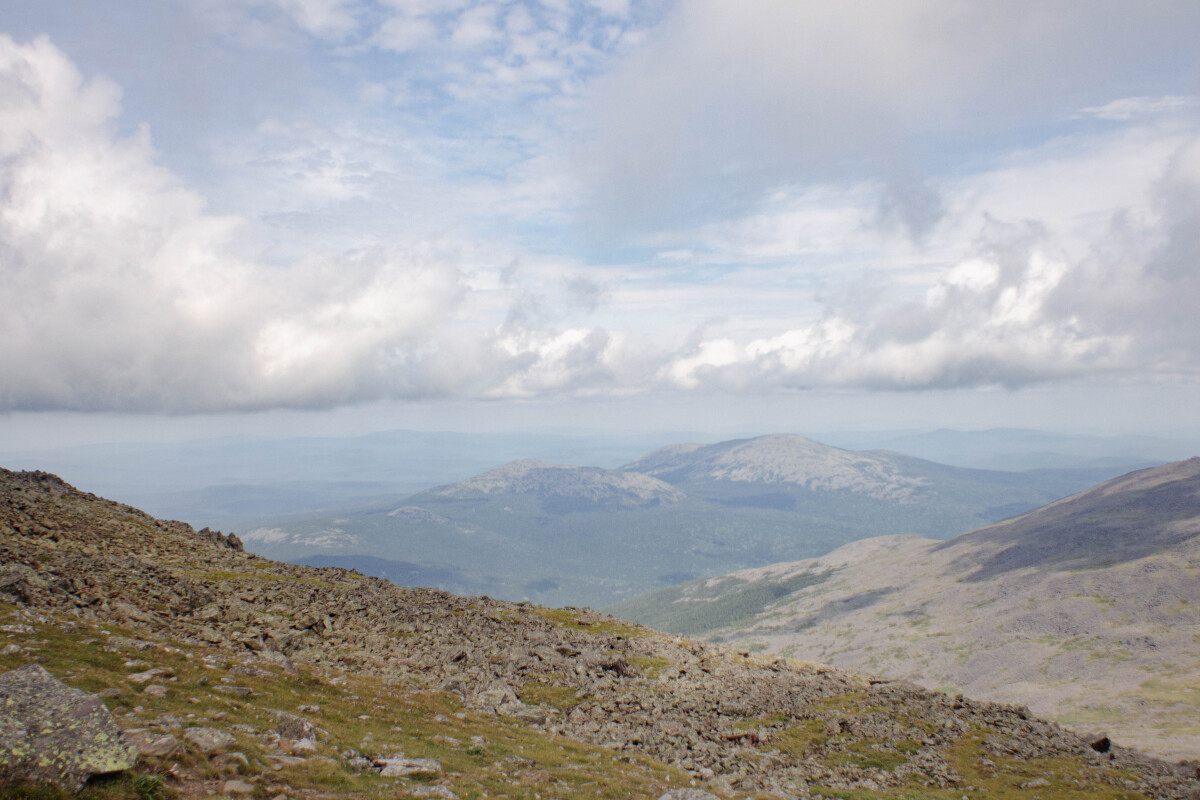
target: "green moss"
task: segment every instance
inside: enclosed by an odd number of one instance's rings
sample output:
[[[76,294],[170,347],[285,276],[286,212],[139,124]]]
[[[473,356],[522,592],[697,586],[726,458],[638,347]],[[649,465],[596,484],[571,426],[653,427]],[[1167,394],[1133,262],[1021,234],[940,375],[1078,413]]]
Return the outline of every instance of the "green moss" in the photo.
[[[775,749],[787,754],[802,758],[817,746],[824,745],[830,738],[825,731],[825,723],[820,720],[806,720],[774,733],[764,747],[768,749]]]
[[[771,714],[754,718],[743,720],[735,724],[734,728],[737,730],[749,730],[764,727],[773,727],[781,725],[788,721],[791,717],[787,714],[782,712],[776,712]]]
[[[617,620],[606,620],[595,622],[587,619],[576,610],[569,608],[559,608],[533,607],[532,612],[549,620],[559,626],[570,629],[585,631],[596,634],[605,634],[621,636],[628,638],[639,638],[649,636],[654,632],[645,628]]]
[[[652,679],[656,679],[668,668],[673,664],[666,658],[656,656],[634,655],[629,657],[630,663],[638,668],[646,678]]]
[[[581,698],[573,688],[537,681],[532,681],[525,684],[517,693],[520,700],[528,704],[549,706],[564,711],[569,711],[584,702],[585,698]]]

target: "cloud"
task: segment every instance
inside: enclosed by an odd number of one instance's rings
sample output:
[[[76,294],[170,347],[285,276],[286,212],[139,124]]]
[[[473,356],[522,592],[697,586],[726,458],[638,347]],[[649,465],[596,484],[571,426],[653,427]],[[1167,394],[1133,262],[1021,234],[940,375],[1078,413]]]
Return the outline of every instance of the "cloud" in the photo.
[[[588,94],[595,136],[580,147],[576,164],[601,236],[636,237],[699,218],[710,220],[741,214],[781,187],[833,181],[879,180],[891,186],[881,220],[898,220],[919,234],[937,217],[938,199],[930,195],[925,179],[956,169],[962,162],[989,156],[996,143],[1051,134],[1046,122],[1067,118],[1080,107],[1102,108],[1113,100],[1109,86],[1139,86],[1163,96],[1193,94],[1196,79],[1194,41],[1200,33],[1200,6],[1183,2],[1157,2],[1152,12],[1133,14],[1124,2],[1096,2],[1085,15],[1070,5],[1022,0],[1003,3],[932,0],[904,3],[858,0],[832,4],[769,0],[747,4],[697,0],[678,4],[633,56],[615,68]]]
[[[1200,335],[1193,321],[1200,296],[1200,137],[1193,137],[1178,148],[1155,184],[1150,210],[1117,210],[1082,256],[1069,256],[1054,232],[1039,222],[986,219],[969,255],[941,273],[919,298],[899,302],[895,288],[865,295],[853,293],[836,299],[820,321],[772,336],[740,342],[732,337],[706,337],[685,347],[660,369],[659,379],[683,389],[741,391],[851,387],[879,390],[918,390],[997,386],[1010,388],[1087,376],[1190,375],[1200,374]]]
[[[1101,105],[1081,109],[1075,116],[1082,118],[1089,117],[1110,121],[1128,121],[1149,116],[1175,113],[1195,109],[1200,102],[1200,98],[1192,96],[1178,96],[1172,95],[1159,97],[1139,97],[1121,98]]]
[[[182,412],[289,406],[328,406],[379,398],[490,392],[512,375],[472,369],[500,348],[508,351],[507,368],[520,369],[520,360],[486,323],[487,306],[468,298],[463,247],[430,240],[320,253],[287,263],[262,262],[242,246],[244,219],[210,214],[203,199],[157,163],[147,130],[123,138],[114,133],[120,92],[104,79],[87,80],[45,37],[25,46],[0,35],[0,279],[7,311],[0,319],[0,409],[148,410]],[[467,306],[485,312],[482,324],[471,325],[457,315]]]
[[[87,78],[46,38],[22,45],[0,37],[0,329],[0,408],[191,412],[339,406],[387,399],[619,396],[659,392],[762,394],[831,387],[903,390],[1030,385],[1100,374],[1129,380],[1197,372],[1200,330],[1192,321],[1200,296],[1200,136],[1183,92],[1134,81],[1124,101],[1054,88],[1038,110],[997,121],[995,109],[1018,107],[1029,86],[996,87],[995,70],[1015,59],[981,33],[989,6],[885,4],[851,3],[868,23],[849,27],[844,10],[766,0],[742,11],[701,0],[683,5],[627,64],[619,40],[637,28],[623,4],[443,5],[275,4],[351,58],[406,68],[404,93],[379,82],[369,114],[344,118],[263,113],[200,163],[220,173],[207,196],[164,165],[147,129],[123,121],[121,89],[104,78]],[[571,189],[598,169],[593,204],[612,203],[610,219],[646,217],[640,233],[614,239],[646,249],[605,259],[580,257],[569,219],[581,210]],[[1056,124],[965,169],[928,169],[920,147],[1012,132],[1045,117]],[[1060,11],[999,19],[1001,39],[1031,24],[1017,51],[1052,68]],[[561,137],[599,135],[569,175],[554,149]],[[376,72],[334,59],[356,91]],[[615,67],[593,95],[585,88],[607,58]],[[402,18],[423,32],[410,40],[387,23]],[[592,104],[588,125],[572,116],[580,96]],[[1089,19],[1085,47],[1107,41]],[[1061,108],[1088,110],[1073,121]],[[966,47],[977,34],[984,54]]]
[[[396,13],[381,24],[371,39],[371,43],[379,48],[399,53],[403,53],[434,40],[437,34],[437,28],[430,20],[401,13]]]

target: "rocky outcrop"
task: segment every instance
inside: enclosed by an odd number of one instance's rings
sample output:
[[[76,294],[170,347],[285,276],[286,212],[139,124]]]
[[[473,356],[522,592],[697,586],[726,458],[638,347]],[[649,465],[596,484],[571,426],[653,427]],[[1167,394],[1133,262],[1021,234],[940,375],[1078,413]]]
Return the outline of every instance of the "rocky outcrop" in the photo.
[[[121,730],[99,698],[63,684],[39,665],[33,664],[0,675],[0,780],[11,782],[46,782],[76,792],[92,777],[124,771],[133,766],[138,754],[124,740]]]
[[[257,692],[237,682],[237,675],[282,674],[291,664],[336,686],[347,674],[372,675],[399,692],[451,692],[464,700],[466,713],[601,747],[624,758],[655,760],[726,795],[803,795],[812,783],[836,789],[966,788],[953,755],[969,746],[978,759],[1066,759],[1078,775],[1097,784],[1120,780],[1122,787],[1164,800],[1184,797],[1194,784],[1195,774],[1116,745],[1102,755],[1087,740],[1011,706],[948,697],[907,684],[870,682],[819,664],[753,659],[749,655],[661,634],[584,609],[552,609],[398,586],[351,572],[275,563],[237,550],[178,524],[162,523],[127,507],[93,498],[45,477],[0,472],[0,564],[46,587],[27,596],[22,611],[89,625],[117,622],[142,639],[169,640],[203,654],[204,664],[238,664],[212,692],[234,704],[258,702]],[[313,707],[299,705],[289,712],[264,712],[262,724],[276,729],[237,735],[270,736],[276,747],[267,758],[272,767],[287,768],[297,759],[334,758],[333,745],[309,738]],[[145,738],[169,754],[177,741],[221,769],[246,768],[232,732],[198,723],[174,733],[165,725],[147,731]],[[390,748],[359,742],[338,745],[337,763],[363,771],[437,775],[436,764]],[[139,638],[113,636],[104,646],[142,658]],[[140,676],[157,668],[131,662],[129,674]]]

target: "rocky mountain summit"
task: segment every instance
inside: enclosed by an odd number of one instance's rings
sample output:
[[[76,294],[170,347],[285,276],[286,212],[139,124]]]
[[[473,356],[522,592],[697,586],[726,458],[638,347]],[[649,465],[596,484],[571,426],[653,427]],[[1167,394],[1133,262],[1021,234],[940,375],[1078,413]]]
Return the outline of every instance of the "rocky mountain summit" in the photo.
[[[820,558],[753,569],[675,587],[615,608],[620,613],[663,628],[701,635],[760,652],[819,659],[845,668],[998,701],[1028,704],[1035,712],[1074,726],[1105,729],[1115,739],[1174,759],[1200,756],[1200,639],[1200,457],[1127,474],[1027,514],[942,542],[911,536],[881,537],[852,543]]]
[[[920,489],[932,483],[927,477],[912,474],[902,466],[899,454],[880,452],[857,452],[829,446],[797,435],[776,434],[709,445],[685,444],[666,447],[624,466],[625,470],[648,474],[675,483],[728,482],[743,483],[786,484],[813,491],[847,491],[876,499],[910,503],[914,501]]]
[[[907,682],[869,681],[817,663],[768,659],[659,633],[584,609],[556,609],[401,587],[345,570],[279,564],[242,551],[235,537],[202,533],[78,491],[50,474],[0,472],[0,671],[39,665],[66,684],[103,699],[140,755],[139,772],[126,779],[128,798],[232,796],[272,797],[615,798],[923,797],[1192,798],[1200,796],[1196,764],[1170,764],[1038,719],[1022,708],[930,692]]]
[[[654,478],[637,473],[589,467],[554,465],[533,459],[520,459],[455,484],[429,490],[427,494],[439,497],[469,498],[478,494],[534,494],[552,501],[573,501],[577,504],[632,507],[663,504],[676,504],[686,496],[681,490]]]

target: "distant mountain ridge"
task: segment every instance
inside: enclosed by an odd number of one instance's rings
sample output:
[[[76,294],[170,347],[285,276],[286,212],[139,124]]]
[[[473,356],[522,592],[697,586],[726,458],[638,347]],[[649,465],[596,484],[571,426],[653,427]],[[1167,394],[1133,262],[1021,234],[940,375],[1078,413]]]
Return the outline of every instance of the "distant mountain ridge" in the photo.
[[[1036,507],[1092,484],[1073,473],[1028,475],[957,468],[893,453],[847,451],[793,435],[773,435],[707,445],[676,445],[654,451],[617,469],[560,465],[522,458],[464,480],[365,508],[246,530],[247,545],[264,555],[304,563],[337,563],[381,575],[384,563],[406,564],[403,569],[388,566],[388,575],[437,575],[439,588],[549,604],[601,606],[691,578],[820,555],[851,541],[880,534],[916,533],[933,538],[947,537]]]
[[[1106,727],[1115,738],[1168,756],[1196,758],[1200,748],[1200,637],[1200,457],[1124,475],[1029,513],[941,542],[915,536],[877,537],[848,544],[820,558],[749,569],[665,589],[610,607],[613,613],[663,629],[709,637],[759,651],[812,658],[845,667],[1010,702],[1026,703],[1035,711],[1075,726]]]
[[[917,490],[930,484],[929,478],[909,475],[895,457],[900,454],[857,452],[834,448],[797,435],[775,434],[750,439],[729,441],[710,445],[679,445],[663,448],[624,466],[624,470],[655,476],[676,484],[725,481],[739,483],[789,484],[812,491],[849,491],[882,500],[892,500],[903,503],[913,502]]]
[[[452,485],[435,488],[420,494],[448,498],[468,498],[476,494],[491,495],[503,494],[536,495],[546,498],[555,498],[599,505],[638,506],[679,503],[686,496],[684,492],[658,479],[635,472],[587,467],[554,465],[533,459],[520,459]]]

